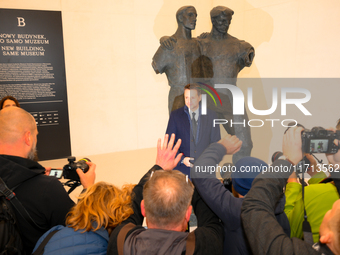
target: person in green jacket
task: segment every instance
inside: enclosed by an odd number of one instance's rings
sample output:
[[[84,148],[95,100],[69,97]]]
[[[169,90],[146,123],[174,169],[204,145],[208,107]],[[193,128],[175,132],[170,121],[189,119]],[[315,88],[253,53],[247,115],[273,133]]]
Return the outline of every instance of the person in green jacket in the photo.
[[[318,166],[313,156],[309,154],[304,154],[310,162],[307,172],[311,177],[308,181],[309,185],[304,187],[304,202],[302,198],[302,186],[298,181],[296,173],[294,171],[287,182],[285,194],[286,196],[285,212],[289,221],[291,229],[291,233],[290,237],[295,237],[303,239],[304,206],[305,207],[308,220],[310,224],[313,236],[313,242],[319,242],[319,228],[323,218],[327,211],[331,209],[334,202],[340,198],[336,188],[332,182],[324,183],[319,183],[328,177]]]

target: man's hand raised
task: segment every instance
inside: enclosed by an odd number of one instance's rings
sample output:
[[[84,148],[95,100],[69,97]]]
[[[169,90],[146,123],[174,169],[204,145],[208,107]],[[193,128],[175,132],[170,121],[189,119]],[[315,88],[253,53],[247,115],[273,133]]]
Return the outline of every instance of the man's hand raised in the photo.
[[[157,147],[157,151],[156,164],[163,168],[165,170],[171,170],[175,168],[179,161],[180,161],[183,154],[181,153],[176,156],[176,155],[181,144],[181,139],[178,139],[178,140],[174,147],[175,135],[176,134],[172,134],[170,139],[168,143],[168,140],[169,136],[167,133],[164,138],[163,144],[161,143],[161,139],[158,139]]]
[[[229,134],[228,134],[223,138],[218,142],[218,143],[222,144],[226,149],[226,154],[228,155],[232,155],[238,152],[240,149],[242,145],[242,141],[237,138],[236,136],[232,136]]]

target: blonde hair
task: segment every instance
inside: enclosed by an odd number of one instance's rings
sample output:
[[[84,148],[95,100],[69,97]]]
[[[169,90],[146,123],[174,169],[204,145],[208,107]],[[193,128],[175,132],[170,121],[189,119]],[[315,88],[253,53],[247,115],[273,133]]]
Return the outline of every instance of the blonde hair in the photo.
[[[93,230],[94,231],[99,230],[102,226],[110,231],[123,221],[127,219],[133,212],[131,204],[131,195],[134,185],[130,184],[125,185],[120,189],[113,185],[103,182],[98,182],[93,185],[84,193],[80,195],[79,201],[70,211],[67,216],[66,223],[69,227],[71,227],[76,231],[80,229],[84,229],[84,232]]]
[[[340,120],[339,118],[336,125],[336,129],[339,130],[340,130]]]

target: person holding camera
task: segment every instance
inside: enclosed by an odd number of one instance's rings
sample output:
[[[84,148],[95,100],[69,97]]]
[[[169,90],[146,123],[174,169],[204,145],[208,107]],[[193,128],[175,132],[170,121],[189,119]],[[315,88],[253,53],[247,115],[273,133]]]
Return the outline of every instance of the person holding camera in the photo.
[[[302,150],[309,153],[305,153],[303,158],[298,164],[297,171],[294,171],[288,179],[285,189],[286,200],[285,211],[289,221],[291,229],[290,237],[296,237],[301,239],[308,240],[310,243],[319,241],[319,228],[323,218],[327,211],[331,209],[333,204],[339,197],[336,187],[330,182],[331,178],[327,178],[326,171],[326,164],[318,164],[315,159],[312,153],[317,153],[317,145],[321,142],[326,145],[322,152],[333,151],[334,146],[328,146],[328,143],[333,142],[333,138],[336,132],[327,130],[321,127],[315,127],[310,130],[306,129],[302,124],[295,125],[304,129],[302,136]],[[307,173],[310,177],[307,182],[303,181],[306,185],[302,186],[302,180],[298,176],[296,172],[301,173]],[[306,216],[311,229],[302,226]],[[296,124],[292,122],[288,125],[293,126]],[[281,152],[275,157],[280,158]],[[288,127],[285,132],[291,128]]]
[[[282,194],[285,185],[288,178],[294,170],[294,167],[303,159],[301,132],[303,131],[303,127],[292,127],[284,134],[283,141],[283,154],[284,158],[274,161],[271,167],[280,171],[269,171],[256,177],[250,190],[244,200],[242,205],[241,214],[244,230],[253,253],[254,254],[340,254],[340,236],[339,232],[340,226],[340,201],[339,199],[333,204],[332,209],[327,212],[323,218],[319,231],[320,235],[319,242],[312,245],[298,238],[291,238],[285,234],[283,230],[275,219],[274,214],[275,205]],[[340,162],[340,151],[331,156],[335,162]],[[331,172],[332,178],[338,180],[340,176],[339,173]]]
[[[327,175],[319,167],[314,157],[310,154],[305,154],[305,158],[308,164],[304,163],[304,169],[311,177],[308,181],[308,185],[304,187],[304,199],[302,196],[302,186],[299,181],[296,173],[294,171],[288,179],[285,191],[286,198],[285,211],[291,226],[291,237],[296,237],[302,239],[304,237],[303,233],[304,209],[311,227],[311,232],[313,236],[313,241],[316,243],[319,239],[319,228],[326,212],[330,210],[335,201],[339,199],[339,195],[336,188],[332,182],[322,182],[327,180]]]
[[[198,171],[192,171],[192,180],[199,193],[203,199],[216,215],[220,218],[223,223],[224,229],[224,247],[223,254],[251,254],[251,250],[245,238],[245,234],[242,227],[241,216],[241,207],[244,199],[251,187],[253,180],[264,169],[269,167],[263,160],[252,157],[245,157],[236,162],[231,171],[232,187],[232,193],[213,175],[208,172]],[[194,169],[208,169],[209,167],[218,165],[225,155],[231,155],[237,152],[242,147],[242,142],[236,136],[232,136],[228,135],[216,143],[211,144],[195,162]],[[285,229],[287,234],[291,233],[288,220],[283,211],[284,209],[285,200],[283,196],[276,206],[275,215],[281,226]]]
[[[115,227],[128,218],[133,212],[131,204],[131,193],[134,185],[129,184],[125,185],[120,189],[113,185],[103,182],[97,182],[80,195],[78,203],[72,208],[67,217],[66,222],[67,226],[58,225],[52,228],[41,237],[37,243],[33,252],[33,255],[45,254],[64,254],[62,255],[89,254],[106,255],[109,235]]]
[[[16,196],[26,210],[37,225],[38,226],[34,226],[28,222],[16,211],[15,212],[22,239],[26,253],[30,254],[41,235],[54,226],[59,225],[64,225],[66,216],[69,211],[75,204],[70,198],[63,186],[57,178],[45,175],[45,168],[33,160],[36,152],[37,136],[38,132],[35,120],[32,115],[21,108],[17,107],[8,107],[0,110],[0,176],[9,188],[14,190]],[[82,170],[76,169],[84,189],[94,184],[95,178],[95,171],[96,165],[93,163],[88,163],[89,167],[88,171],[85,175]]]

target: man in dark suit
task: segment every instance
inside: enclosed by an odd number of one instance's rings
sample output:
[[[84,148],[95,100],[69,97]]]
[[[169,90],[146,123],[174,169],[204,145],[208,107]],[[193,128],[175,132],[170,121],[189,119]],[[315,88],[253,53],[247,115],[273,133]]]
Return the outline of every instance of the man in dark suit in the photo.
[[[185,106],[178,109],[172,112],[171,113],[166,132],[170,136],[173,132],[176,136],[176,141],[181,138],[182,143],[178,153],[183,153],[182,158],[175,169],[180,171],[185,174],[190,176],[190,167],[194,162],[210,144],[220,140],[220,130],[219,125],[213,126],[213,120],[218,118],[217,117],[216,113],[208,109],[207,110],[206,114],[202,114],[201,100],[202,96],[200,87],[195,84],[187,84],[184,89],[184,94]]]

